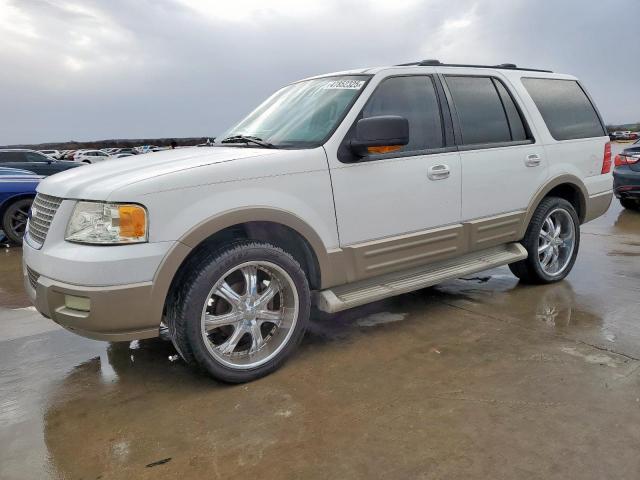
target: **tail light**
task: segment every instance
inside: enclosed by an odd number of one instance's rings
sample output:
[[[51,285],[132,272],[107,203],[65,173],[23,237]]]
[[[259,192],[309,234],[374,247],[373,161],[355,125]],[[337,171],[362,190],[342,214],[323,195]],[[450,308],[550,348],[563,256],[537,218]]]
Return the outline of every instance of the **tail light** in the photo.
[[[615,166],[621,166],[633,164],[638,163],[640,160],[640,155],[636,156],[633,156],[620,154],[615,156]]]
[[[601,174],[606,174],[610,172],[612,163],[612,159],[611,146],[610,142],[606,142],[605,146]]]

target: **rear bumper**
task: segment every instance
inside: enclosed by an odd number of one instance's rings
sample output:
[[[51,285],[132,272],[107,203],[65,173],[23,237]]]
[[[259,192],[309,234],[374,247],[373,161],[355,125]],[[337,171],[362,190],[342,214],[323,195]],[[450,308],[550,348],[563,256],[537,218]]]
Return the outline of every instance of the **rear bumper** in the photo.
[[[583,224],[587,222],[601,216],[609,209],[613,196],[612,190],[608,190],[608,191],[591,196],[587,199],[585,217]]]
[[[152,282],[112,286],[88,287],[68,284],[40,275],[23,265],[24,286],[28,295],[38,311],[44,316],[51,319],[65,328],[87,338],[108,341],[124,341],[154,337],[159,335],[159,323],[153,320],[153,312],[151,306]],[[88,304],[88,309],[69,308],[69,300],[79,298]]]
[[[622,167],[616,167],[613,174],[614,180],[614,193],[617,198],[629,198],[640,199],[640,171],[631,170],[627,165]]]

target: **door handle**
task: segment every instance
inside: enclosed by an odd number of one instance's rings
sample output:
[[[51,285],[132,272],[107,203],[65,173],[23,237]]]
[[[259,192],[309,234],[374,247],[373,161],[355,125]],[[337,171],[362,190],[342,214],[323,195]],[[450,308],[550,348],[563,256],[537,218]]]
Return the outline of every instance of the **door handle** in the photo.
[[[428,170],[427,175],[430,180],[440,180],[448,178],[450,175],[450,169],[448,165],[442,164],[431,166]]]
[[[525,161],[525,165],[528,167],[535,167],[540,165],[542,159],[541,159],[540,155],[536,154],[529,154],[528,156],[527,154]]]

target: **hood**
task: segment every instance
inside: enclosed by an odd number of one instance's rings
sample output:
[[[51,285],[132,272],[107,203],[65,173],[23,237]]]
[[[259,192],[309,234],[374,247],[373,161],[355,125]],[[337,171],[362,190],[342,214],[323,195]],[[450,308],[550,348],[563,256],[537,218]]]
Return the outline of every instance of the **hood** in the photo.
[[[144,154],[135,156],[107,160],[94,164],[71,169],[51,176],[42,181],[38,188],[38,192],[62,198],[93,200],[105,200],[115,190],[144,180],[167,175],[184,170],[253,157],[274,154],[277,150],[246,147],[192,147]]]

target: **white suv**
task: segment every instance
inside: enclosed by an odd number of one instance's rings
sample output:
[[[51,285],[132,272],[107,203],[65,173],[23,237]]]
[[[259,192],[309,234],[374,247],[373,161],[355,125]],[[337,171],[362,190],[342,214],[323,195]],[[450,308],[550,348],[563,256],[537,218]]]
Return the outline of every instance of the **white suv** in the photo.
[[[335,312],[506,263],[523,282],[546,283],[562,280],[571,270],[578,252],[581,224],[605,213],[612,200],[611,151],[601,118],[583,86],[572,76],[502,65],[494,67],[451,65],[425,60],[414,64],[356,70],[306,79],[283,87],[209,148],[185,148],[106,162],[85,170],[71,170],[46,179],[39,185],[24,245],[24,283],[39,312],[80,335],[114,342],[158,336],[163,324],[184,360],[227,382],[249,381],[273,371],[293,352],[305,332],[312,302],[325,312]]]

